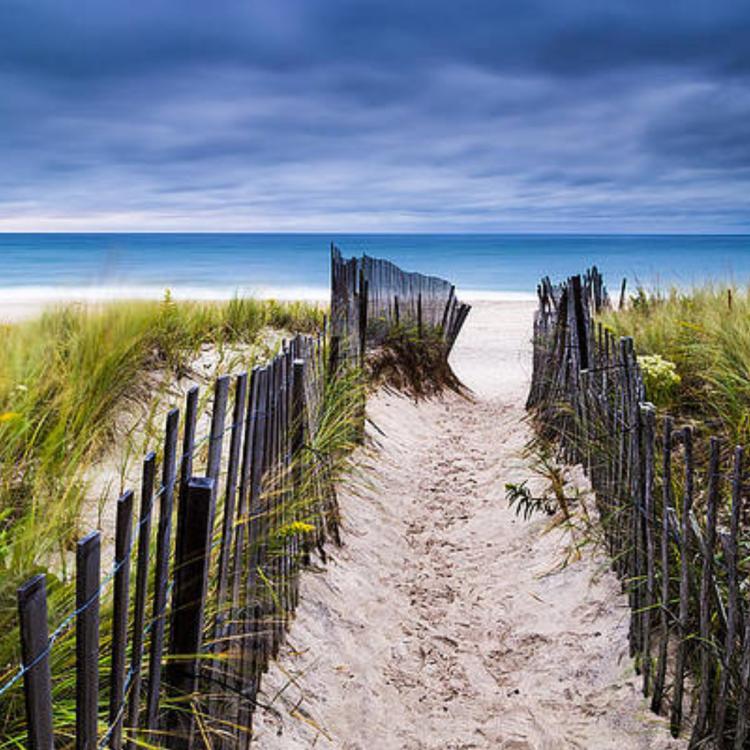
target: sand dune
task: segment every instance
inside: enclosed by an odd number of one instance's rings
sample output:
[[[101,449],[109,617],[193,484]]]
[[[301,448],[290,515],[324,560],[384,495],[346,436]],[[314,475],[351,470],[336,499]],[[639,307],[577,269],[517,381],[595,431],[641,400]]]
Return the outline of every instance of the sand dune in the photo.
[[[530,476],[519,453],[530,433],[522,410],[529,375],[532,304],[523,302],[477,303],[453,355],[455,369],[477,395],[474,404],[456,397],[417,406],[397,396],[380,394],[369,403],[374,448],[360,456],[362,491],[342,495],[345,547],[333,551],[327,568],[303,577],[301,606],[285,649],[267,677],[261,701],[270,707],[257,713],[258,748],[338,748],[350,750],[508,748],[662,749],[684,747],[670,738],[662,720],[647,711],[627,651],[628,605],[604,558],[589,550],[584,558],[560,567],[572,542],[568,531],[548,530],[548,519],[520,520],[507,508],[503,484]]]

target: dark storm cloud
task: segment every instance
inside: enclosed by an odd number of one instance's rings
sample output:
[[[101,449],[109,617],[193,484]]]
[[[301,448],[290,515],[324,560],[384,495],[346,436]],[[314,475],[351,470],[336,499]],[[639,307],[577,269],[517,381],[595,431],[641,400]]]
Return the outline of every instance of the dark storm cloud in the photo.
[[[326,229],[627,230],[741,230],[750,227],[750,139],[746,125],[750,111],[750,6],[745,2],[600,2],[575,0],[356,2],[352,0],[278,0],[273,3],[220,0],[209,5],[190,0],[128,5],[107,0],[26,2],[7,0],[0,7],[0,228]]]

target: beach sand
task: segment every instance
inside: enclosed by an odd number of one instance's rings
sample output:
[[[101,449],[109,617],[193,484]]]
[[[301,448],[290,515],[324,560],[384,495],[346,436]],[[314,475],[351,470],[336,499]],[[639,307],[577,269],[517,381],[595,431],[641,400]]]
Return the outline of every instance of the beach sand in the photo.
[[[576,539],[541,516],[525,522],[507,507],[504,484],[532,476],[520,452],[530,435],[523,408],[530,375],[530,341],[533,304],[524,302],[475,303],[452,357],[455,370],[476,395],[473,403],[455,396],[417,405],[392,394],[380,393],[369,402],[369,435],[374,446],[359,452],[359,491],[341,490],[344,547],[331,549],[328,565],[303,575],[300,606],[286,645],[265,679],[256,718],[257,746],[265,749],[328,748],[351,750],[453,750],[473,748],[626,750],[681,748],[685,743],[671,739],[663,720],[649,712],[627,652],[628,606],[604,555],[588,547],[564,566]]]

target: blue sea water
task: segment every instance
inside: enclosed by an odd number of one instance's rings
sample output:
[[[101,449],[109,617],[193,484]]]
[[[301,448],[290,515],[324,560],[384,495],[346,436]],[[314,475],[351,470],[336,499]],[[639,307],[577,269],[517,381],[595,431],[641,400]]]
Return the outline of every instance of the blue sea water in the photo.
[[[676,235],[338,234],[0,234],[0,298],[57,298],[89,296],[158,297],[169,287],[176,297],[223,298],[237,293],[292,297],[325,297],[329,278],[329,245],[332,240],[347,254],[368,254],[389,259],[403,268],[438,275],[453,281],[466,297],[532,294],[542,274],[558,279],[597,263],[612,289],[617,288],[623,275],[630,284],[687,286],[707,280],[750,282],[750,235]]]

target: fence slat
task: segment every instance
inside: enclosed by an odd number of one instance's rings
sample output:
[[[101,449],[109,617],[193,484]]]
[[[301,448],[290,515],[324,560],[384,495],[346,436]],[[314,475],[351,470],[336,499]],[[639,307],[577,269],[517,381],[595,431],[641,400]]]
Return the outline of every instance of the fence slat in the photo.
[[[185,532],[184,543],[175,562],[175,569],[181,574],[175,580],[175,610],[179,618],[179,626],[173,635],[170,647],[170,659],[165,674],[165,681],[176,696],[188,700],[197,688],[202,639],[211,539],[211,514],[214,506],[215,480],[211,478],[194,478],[189,479],[184,508],[185,520]],[[178,703],[169,714],[168,725],[170,746],[174,748],[188,748],[192,746],[192,736],[194,729],[194,712],[184,703]]]
[[[711,733],[707,723],[713,692],[714,671],[713,654],[714,646],[711,631],[711,624],[714,582],[714,558],[716,535],[716,518],[720,487],[720,441],[713,436],[710,440],[710,449],[705,539],[702,551],[703,559],[699,606],[700,662],[700,680],[698,709],[690,742],[690,748],[698,746]]]
[[[679,637],[676,652],[674,687],[670,720],[670,729],[673,736],[678,737],[682,725],[685,666],[689,618],[689,559],[691,552],[691,532],[689,516],[692,508],[693,498],[693,473],[692,428],[687,426],[681,430],[685,456],[685,484],[681,509],[680,563],[679,608],[678,633]]]
[[[162,668],[162,656],[164,645],[164,626],[166,614],[167,594],[174,492],[176,451],[179,421],[179,409],[171,409],[167,417],[162,474],[159,520],[157,535],[156,564],[154,577],[153,604],[149,666],[149,677],[147,694],[145,728],[151,730],[157,729]]]
[[[734,459],[732,479],[730,534],[723,536],[723,547],[726,561],[728,598],[727,613],[727,626],[724,643],[724,650],[714,723],[717,744],[723,745],[726,739],[724,735],[731,675],[735,668],[738,626],[740,625],[740,593],[738,563],[738,542],[742,504],[743,458],[744,452],[742,447],[736,446],[734,453]]]
[[[663,423],[662,484],[662,508],[660,550],[661,554],[660,569],[660,621],[661,633],[651,706],[652,712],[661,713],[667,665],[669,638],[669,624],[670,588],[669,565],[670,560],[669,549],[669,514],[673,506],[672,497],[672,437],[673,421],[671,417],[666,416]]]
[[[87,535],[76,544],[76,655],[76,750],[94,750],[97,746],[97,723],[99,680],[99,598],[101,536],[97,530]]]
[[[125,672],[130,580],[130,557],[132,534],[132,517],[133,491],[126,491],[119,499],[117,505],[115,549],[115,569],[112,628],[112,648],[110,682],[110,700],[109,713],[110,733],[109,746],[115,750],[119,750],[122,745],[122,726],[124,710],[125,684]]]
[[[655,602],[656,576],[655,546],[654,535],[655,519],[653,498],[654,466],[655,409],[652,404],[645,404],[640,408],[644,418],[643,446],[644,468],[643,478],[644,484],[643,492],[644,502],[643,507],[645,515],[643,525],[645,531],[646,563],[646,579],[645,596],[642,603],[642,649],[643,694],[648,697],[651,686],[651,624]]]
[[[128,750],[134,747],[135,731],[138,725],[142,676],[141,671],[143,657],[145,614],[148,586],[148,573],[150,549],[151,528],[156,454],[152,451],[144,458],[141,485],[141,499],[138,528],[138,541],[133,619],[131,666],[132,680],[126,724],[131,730],[126,743]]]
[[[17,592],[21,645],[22,662],[27,668],[24,674],[24,690],[26,713],[27,741],[29,750],[53,750],[54,746],[50,662],[48,648],[47,604],[46,581],[44,575],[40,574],[35,576],[21,586]]]

